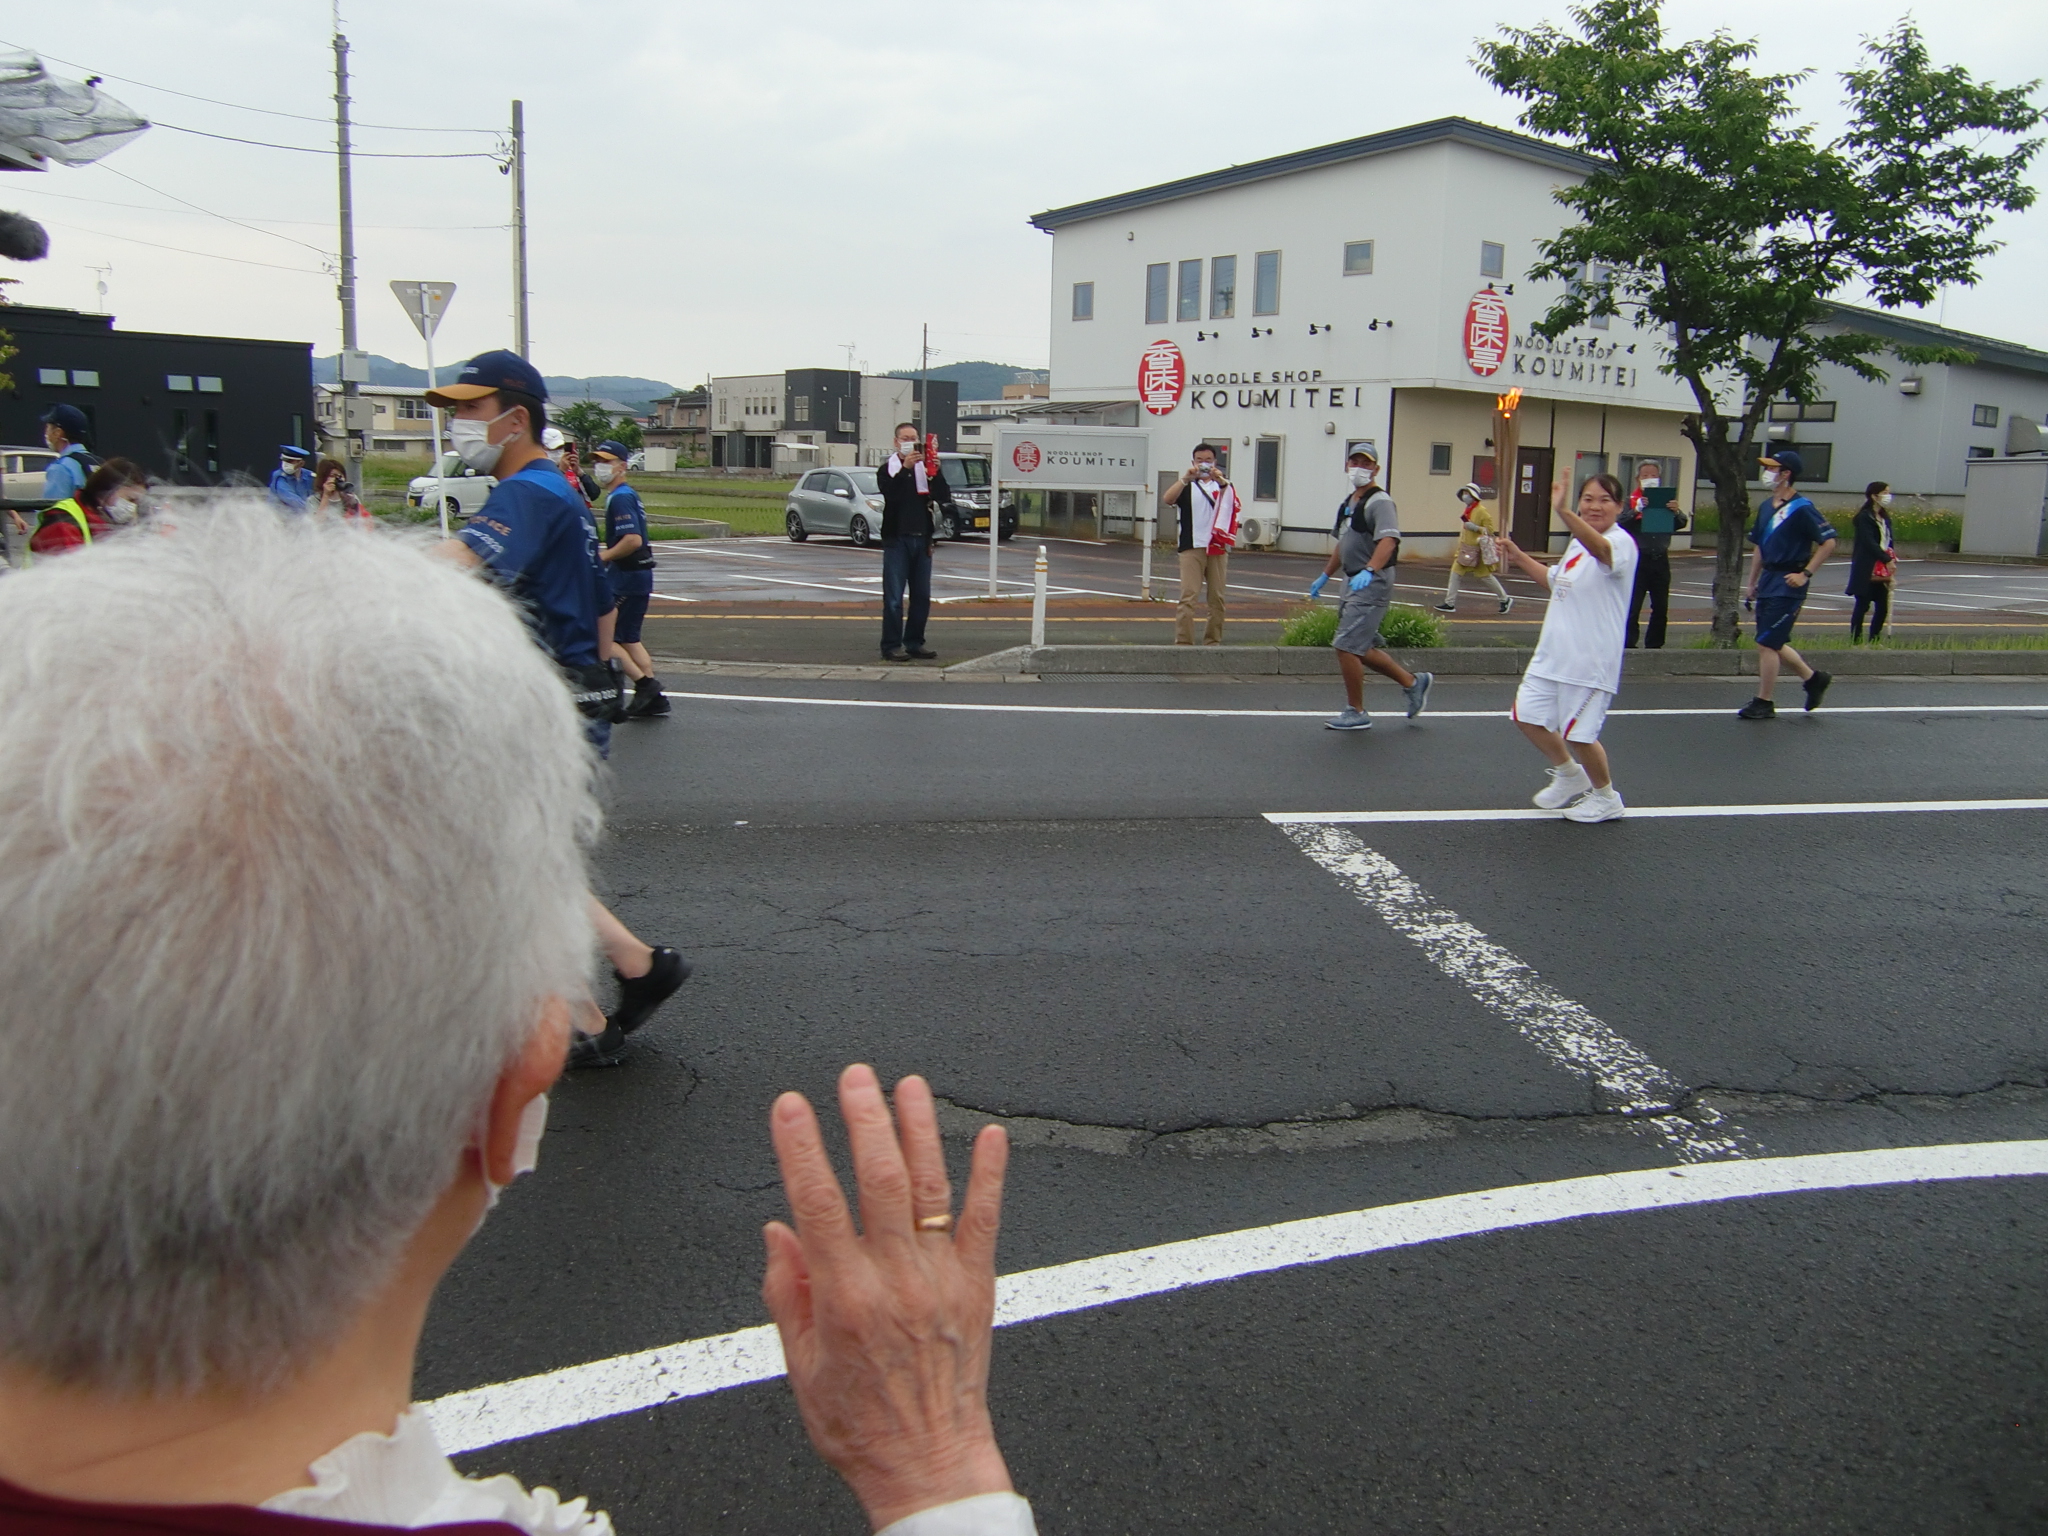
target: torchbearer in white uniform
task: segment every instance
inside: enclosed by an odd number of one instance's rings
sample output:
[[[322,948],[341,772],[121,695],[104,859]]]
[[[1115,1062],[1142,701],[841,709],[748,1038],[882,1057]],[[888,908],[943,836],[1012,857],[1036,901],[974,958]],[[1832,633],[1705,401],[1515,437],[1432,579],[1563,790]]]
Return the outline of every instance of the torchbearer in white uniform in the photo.
[[[1573,537],[1557,564],[1548,567],[1519,549],[1505,533],[1497,538],[1508,559],[1533,579],[1546,584],[1551,594],[1537,648],[1526,670],[1510,715],[1550,764],[1550,782],[1532,798],[1539,808],[1561,810],[1567,820],[1594,823],[1621,818],[1626,806],[1613,785],[1607,755],[1597,738],[1620,681],[1627,614],[1638,558],[1636,543],[1617,527],[1626,492],[1616,477],[1602,473],[1585,482],[1577,512],[1559,512]]]

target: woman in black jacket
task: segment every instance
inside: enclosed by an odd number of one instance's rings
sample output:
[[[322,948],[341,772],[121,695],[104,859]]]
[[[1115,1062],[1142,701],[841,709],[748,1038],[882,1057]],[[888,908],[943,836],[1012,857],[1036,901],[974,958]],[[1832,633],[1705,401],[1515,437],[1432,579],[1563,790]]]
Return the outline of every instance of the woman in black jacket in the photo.
[[[1870,615],[1869,640],[1877,641],[1887,620],[1896,558],[1892,526],[1887,510],[1892,498],[1886,482],[1872,482],[1867,486],[1865,500],[1854,516],[1852,561],[1846,593],[1855,600],[1852,615],[1852,641],[1862,642],[1866,612]]]

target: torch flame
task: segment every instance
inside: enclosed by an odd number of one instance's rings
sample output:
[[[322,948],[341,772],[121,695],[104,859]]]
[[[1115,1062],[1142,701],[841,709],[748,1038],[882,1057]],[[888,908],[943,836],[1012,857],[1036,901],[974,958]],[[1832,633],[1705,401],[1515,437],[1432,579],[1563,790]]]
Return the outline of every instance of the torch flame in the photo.
[[[1518,387],[1514,387],[1507,394],[1495,397],[1497,412],[1504,416],[1512,416],[1517,408],[1523,391]]]

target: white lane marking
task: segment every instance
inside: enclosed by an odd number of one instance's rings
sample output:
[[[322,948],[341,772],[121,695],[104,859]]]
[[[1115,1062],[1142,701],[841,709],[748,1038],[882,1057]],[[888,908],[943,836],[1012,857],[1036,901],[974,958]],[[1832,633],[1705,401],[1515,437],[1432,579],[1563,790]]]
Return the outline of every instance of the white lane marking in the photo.
[[[851,592],[864,597],[871,597],[876,594],[860,588],[833,583],[769,577],[761,574],[749,577],[736,573],[732,580],[713,583],[700,581],[700,585],[708,584],[723,587],[752,582],[756,582],[835,591]]]
[[[1438,1241],[1576,1220],[1772,1196],[1954,1181],[2048,1175],[2048,1140],[1883,1149],[1690,1165],[1504,1187],[1299,1220],[1187,1240],[1001,1276],[997,1284],[996,1325],[1010,1326],[1194,1287]],[[458,1454],[777,1377],[785,1372],[779,1341],[772,1326],[757,1326],[451,1394],[424,1405],[443,1449]]]
[[[855,699],[665,690],[665,696],[673,699],[778,704],[825,707],[1102,716],[1281,719],[1327,719],[1331,709],[1302,710],[1003,704],[957,701]],[[1826,715],[2048,713],[2048,701],[2036,704],[1853,706],[1824,709]],[[1607,718],[1635,716],[1734,716],[1727,707],[1609,709]],[[1508,720],[1508,712],[1504,710],[1430,710],[1425,720]]]
[[[778,556],[746,551],[735,550],[712,546],[704,546],[695,541],[660,541],[666,544],[698,545],[676,551],[680,553],[703,554],[771,561],[779,560]]]
[[[1745,817],[2017,811],[2048,810],[2048,799],[1999,799],[1627,807],[1626,819]],[[1264,818],[1278,826],[1386,823],[1529,821],[1561,821],[1561,812],[1524,807],[1497,809],[1407,810],[1266,813]]]
[[[1602,1107],[1639,1119],[1685,1162],[1753,1155],[1757,1148],[1736,1126],[1716,1134],[1721,1116],[1708,1110],[1704,1123],[1674,1111],[1690,1092],[1684,1084],[1587,1008],[1550,987],[1529,964],[1496,943],[1454,911],[1440,905],[1386,857],[1349,832],[1321,823],[1282,823],[1287,837],[1398,933],[1415,944],[1438,970],[1463,988],[1555,1064],[1592,1085]]]

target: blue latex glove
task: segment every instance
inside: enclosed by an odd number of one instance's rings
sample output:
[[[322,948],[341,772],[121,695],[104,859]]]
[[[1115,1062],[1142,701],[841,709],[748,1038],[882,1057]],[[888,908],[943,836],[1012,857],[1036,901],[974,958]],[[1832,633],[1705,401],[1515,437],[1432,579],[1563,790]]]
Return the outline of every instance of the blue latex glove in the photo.
[[[1312,582],[1308,590],[1308,595],[1312,598],[1318,597],[1329,579],[1329,572],[1322,572]]]
[[[1353,592],[1362,591],[1369,587],[1374,579],[1374,573],[1369,569],[1359,571],[1348,581],[1348,589]]]

